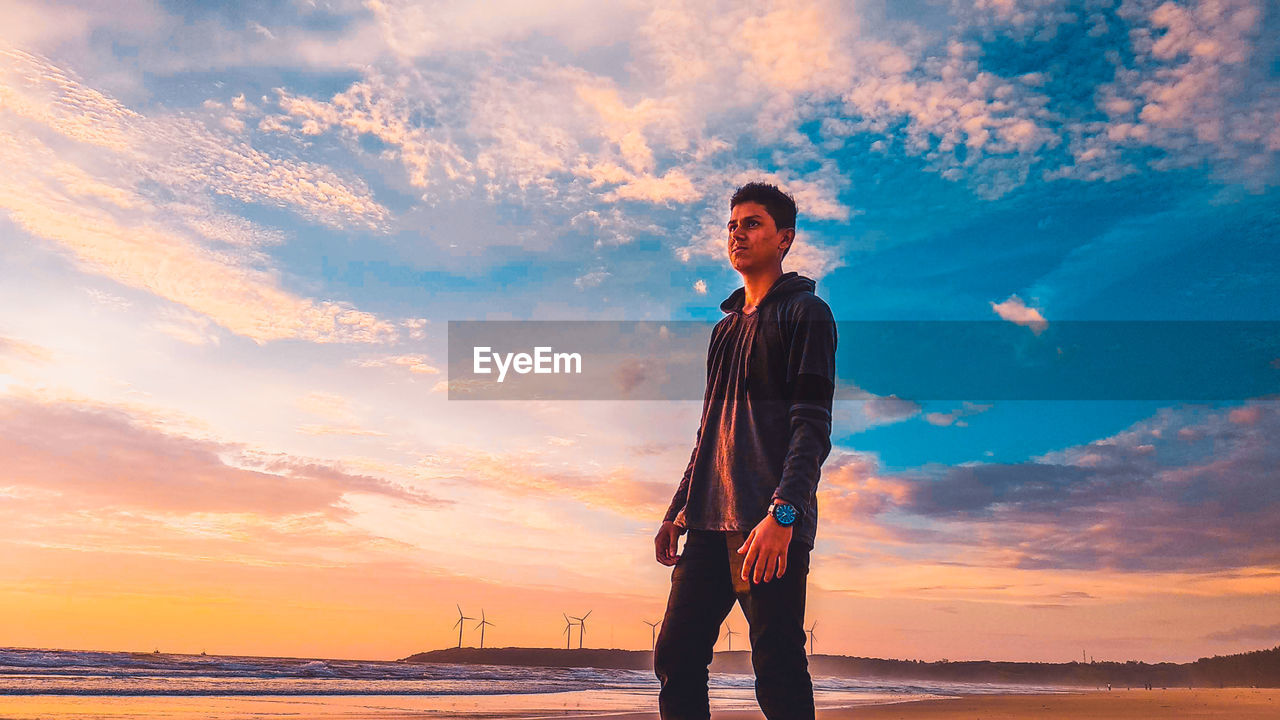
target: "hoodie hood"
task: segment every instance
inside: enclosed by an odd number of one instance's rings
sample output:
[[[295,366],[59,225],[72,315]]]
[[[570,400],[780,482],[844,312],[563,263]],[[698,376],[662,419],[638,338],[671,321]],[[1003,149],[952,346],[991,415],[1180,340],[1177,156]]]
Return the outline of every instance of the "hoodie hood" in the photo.
[[[763,308],[792,295],[803,292],[813,294],[816,286],[816,281],[789,271],[780,276],[766,293],[751,316],[740,315],[745,303],[745,286],[736,290],[719,306],[725,313],[733,315],[733,322],[743,322],[746,326],[744,342],[746,350],[741,356],[741,361],[738,372],[743,381],[745,387],[749,387],[750,379],[750,360],[754,350],[755,340],[759,324],[758,319]]]
[[[757,307],[757,311],[761,307],[796,293],[801,292],[814,293],[816,286],[815,280],[799,275],[795,272],[789,272],[783,274],[775,281]],[[745,287],[740,287],[721,303],[720,308],[724,313],[741,312],[745,303]]]

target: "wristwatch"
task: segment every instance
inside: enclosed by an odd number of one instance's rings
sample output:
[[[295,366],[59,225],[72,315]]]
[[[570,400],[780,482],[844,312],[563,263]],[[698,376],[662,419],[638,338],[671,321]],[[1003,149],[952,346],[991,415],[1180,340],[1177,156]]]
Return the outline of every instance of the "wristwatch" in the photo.
[[[798,520],[798,510],[792,505],[785,502],[780,502],[771,505],[769,509],[769,514],[773,516],[776,522],[783,527],[790,527]]]

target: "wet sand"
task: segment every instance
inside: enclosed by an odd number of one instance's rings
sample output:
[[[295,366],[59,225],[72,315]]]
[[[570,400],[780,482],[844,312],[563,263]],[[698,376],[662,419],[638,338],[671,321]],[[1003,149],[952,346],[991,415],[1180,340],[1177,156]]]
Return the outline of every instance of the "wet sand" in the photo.
[[[1226,689],[1121,690],[1039,695],[977,695],[948,699],[926,700],[818,711],[818,720],[1039,720],[1047,717],[1056,720],[1276,720],[1280,719],[1280,688],[1264,689]],[[714,714],[714,720],[760,720],[763,716],[758,712],[725,712]],[[615,715],[615,720],[657,720],[658,714]]]
[[[1280,689],[1169,689],[1165,690],[1119,690],[1082,693],[1078,694],[973,696],[949,700],[933,700],[887,706],[868,707],[824,715],[825,719],[876,720],[902,719],[955,720],[961,719],[1006,720],[1033,718],[1052,718],[1088,720],[1151,720],[1217,718],[1237,720],[1277,720],[1280,716]]]
[[[576,693],[564,693],[559,703],[547,695],[536,707],[513,708],[511,696],[494,696],[483,702],[412,697],[321,697],[263,698],[195,697],[191,698],[69,697],[48,696],[0,697],[0,720],[31,720],[51,718],[74,718],[78,720],[111,720],[127,718],[164,718],[168,720],[263,720],[267,718],[369,720],[409,720],[457,718],[514,720],[518,718],[608,718],[612,720],[658,720],[658,712],[639,713],[608,709],[609,703],[577,703]],[[979,695],[819,710],[818,720],[1111,720],[1280,720],[1280,689],[1228,689],[1123,690],[1033,695]],[[714,713],[713,720],[762,720],[759,711],[723,711]],[[618,697],[616,707],[635,706],[635,698]]]

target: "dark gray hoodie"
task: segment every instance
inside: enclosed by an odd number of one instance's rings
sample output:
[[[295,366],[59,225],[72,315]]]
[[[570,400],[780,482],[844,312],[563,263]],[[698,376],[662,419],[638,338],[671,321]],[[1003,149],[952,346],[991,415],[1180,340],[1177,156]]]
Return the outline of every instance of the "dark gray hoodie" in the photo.
[[[664,519],[688,529],[750,531],[763,519],[775,496],[795,506],[800,514],[792,538],[812,549],[817,525],[816,491],[821,465],[830,451],[831,412],[835,375],[836,328],[828,305],[814,294],[814,280],[787,272],[775,282],[752,314],[742,313],[746,291],[741,287],[720,305],[726,316],[714,327],[708,351],[706,388],[700,426],[688,466]]]

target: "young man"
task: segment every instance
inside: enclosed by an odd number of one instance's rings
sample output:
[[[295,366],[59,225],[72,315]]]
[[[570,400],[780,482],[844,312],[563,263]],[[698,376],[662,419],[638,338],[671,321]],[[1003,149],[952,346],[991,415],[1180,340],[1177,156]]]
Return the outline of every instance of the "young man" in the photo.
[[[744,284],[720,305],[726,316],[714,327],[708,352],[707,379],[701,422],[691,458],[655,540],[657,562],[674,567],[667,609],[655,649],[655,672],[661,682],[659,705],[663,720],[709,719],[708,671],[721,624],[737,600],[748,621],[758,703],[768,720],[814,717],[813,691],[805,653],[804,609],[807,574],[817,521],[816,489],[821,465],[830,451],[831,409],[834,388],[836,333],[831,311],[813,292],[816,283],[794,273],[782,273],[781,262],[795,239],[795,201],[773,185],[750,183],[738,189],[731,199],[727,243],[728,258]],[[688,532],[683,554],[676,554],[679,535]]]

